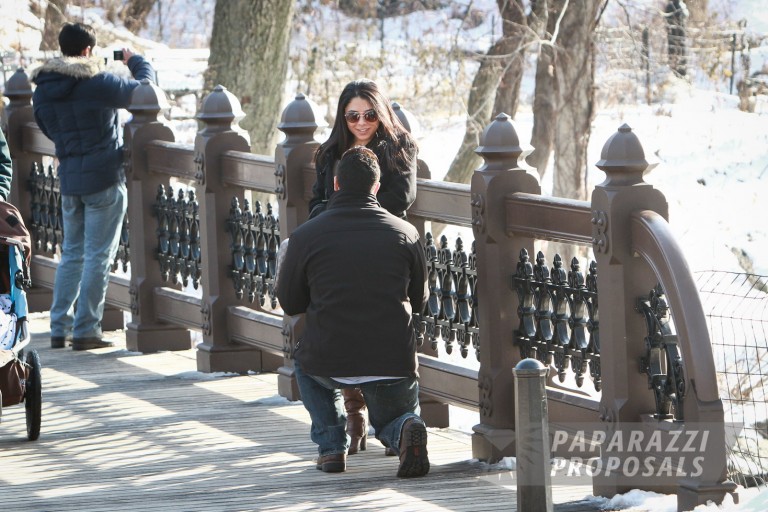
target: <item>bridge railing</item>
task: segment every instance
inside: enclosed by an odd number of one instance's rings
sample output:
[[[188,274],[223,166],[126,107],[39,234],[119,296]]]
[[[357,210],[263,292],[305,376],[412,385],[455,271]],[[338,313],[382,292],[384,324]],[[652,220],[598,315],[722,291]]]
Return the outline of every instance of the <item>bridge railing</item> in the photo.
[[[572,375],[579,385],[591,380],[594,392],[573,391],[553,380],[548,389],[551,423],[591,423],[594,430],[638,423],[665,431],[696,422],[719,425],[711,441],[723,448],[707,451],[707,471],[693,479],[668,482],[686,504],[718,500],[733,487],[726,479],[722,403],[718,396],[710,341],[698,295],[679,246],[670,235],[666,199],[641,177],[651,168],[635,135],[624,125],[606,143],[598,166],[608,177],[593,190],[591,202],[543,197],[537,174],[520,163],[524,153],[510,119],[502,113],[486,128],[477,151],[484,161],[467,186],[431,180],[427,166],[420,164],[417,198],[407,215],[423,234],[431,273],[429,306],[417,316],[424,339],[420,356],[423,409],[430,426],[448,426],[448,403],[480,411],[472,442],[473,456],[490,462],[515,453],[513,368],[523,357],[536,357],[553,367],[552,376]],[[314,135],[323,123],[315,105],[301,94],[285,108],[278,128],[286,135],[273,156],[251,155],[248,137],[238,124],[244,115],[236,98],[220,85],[205,98],[196,119],[201,123],[193,146],[179,144],[162,116],[168,105],[162,90],[147,81],[135,91],[125,132],[129,209],[121,257],[128,272],[111,275],[107,304],[131,314],[126,329],[127,349],[144,352],[191,348],[191,332],[200,333],[196,361],[199,371],[278,371],[279,393],[290,399],[300,398],[293,378],[292,349],[303,326],[301,317],[284,317],[274,299],[274,271],[279,242],[308,218],[308,202],[315,176],[311,158],[319,144]],[[61,231],[56,212],[60,196],[50,162],[55,150],[33,122],[31,84],[22,69],[6,85],[8,139],[14,161],[15,178],[11,197],[33,229],[35,239],[46,238],[33,258],[32,274],[37,287],[29,294],[32,309],[48,309]],[[535,250],[540,241],[568,242],[593,251],[594,261],[582,269],[577,257],[564,265],[561,255],[553,255],[551,272],[543,253]],[[434,240],[427,228],[432,222],[471,227],[474,241],[464,240],[451,248],[445,240]],[[443,357],[436,340],[477,358],[477,369],[459,365]],[[595,492],[607,496],[627,490],[618,479],[595,475]],[[254,194],[274,194],[276,204],[250,202]],[[655,488],[641,479],[633,488]],[[407,112],[396,107],[399,116],[408,124]]]

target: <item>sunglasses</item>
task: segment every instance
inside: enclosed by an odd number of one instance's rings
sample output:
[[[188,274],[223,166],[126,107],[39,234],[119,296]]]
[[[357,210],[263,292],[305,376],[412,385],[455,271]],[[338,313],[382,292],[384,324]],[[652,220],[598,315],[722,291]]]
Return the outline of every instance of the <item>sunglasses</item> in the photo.
[[[378,120],[378,115],[375,110],[370,109],[362,113],[357,111],[351,110],[345,113],[344,116],[347,121],[351,123],[357,123],[362,115],[366,122],[372,123]]]

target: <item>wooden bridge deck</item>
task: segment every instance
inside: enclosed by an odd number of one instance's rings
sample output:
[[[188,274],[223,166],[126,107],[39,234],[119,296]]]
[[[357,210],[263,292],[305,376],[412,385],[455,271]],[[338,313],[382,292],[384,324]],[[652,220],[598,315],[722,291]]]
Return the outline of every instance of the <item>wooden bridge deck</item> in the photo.
[[[0,423],[0,509],[6,512],[57,511],[211,511],[270,510],[293,511],[320,510],[477,511],[513,510],[517,507],[513,472],[472,461],[469,435],[450,429],[429,429],[430,475],[416,479],[396,478],[397,458],[385,457],[378,441],[369,442],[368,450],[350,458],[346,474],[326,474],[315,469],[313,460],[317,453],[309,438],[309,418],[300,402],[291,403],[277,396],[277,375],[208,375],[197,372],[194,350],[144,355],[125,351],[123,332],[107,333],[117,348],[79,352],[49,349],[48,316],[32,315],[33,347],[39,351],[43,368],[43,425],[39,441],[26,441],[24,405],[5,408]],[[597,504],[584,499],[591,494],[591,487],[554,487],[555,511],[598,511]]]

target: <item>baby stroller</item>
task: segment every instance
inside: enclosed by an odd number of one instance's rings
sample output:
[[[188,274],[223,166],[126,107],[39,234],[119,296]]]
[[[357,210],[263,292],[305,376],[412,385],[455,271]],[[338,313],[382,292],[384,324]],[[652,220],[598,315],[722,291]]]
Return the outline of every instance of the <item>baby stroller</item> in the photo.
[[[29,265],[31,258],[31,247],[29,234],[16,207],[0,200],[0,420],[2,415],[2,408],[24,403],[26,411],[27,438],[31,441],[36,440],[40,435],[42,395],[40,358],[37,351],[27,348],[31,339],[27,321],[28,308],[25,290],[31,286],[29,275]]]

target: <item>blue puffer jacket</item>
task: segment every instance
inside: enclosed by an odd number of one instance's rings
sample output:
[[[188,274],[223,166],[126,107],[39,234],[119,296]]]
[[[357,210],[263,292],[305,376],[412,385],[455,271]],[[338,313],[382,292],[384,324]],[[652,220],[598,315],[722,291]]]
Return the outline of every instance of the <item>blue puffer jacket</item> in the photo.
[[[43,133],[54,142],[58,159],[61,193],[67,195],[85,195],[98,192],[125,180],[122,164],[122,152],[117,109],[129,107],[132,92],[144,78],[155,81],[155,73],[149,62],[139,55],[133,55],[128,62],[128,67],[135,79],[125,78],[103,70],[104,60],[97,57],[65,57],[52,59],[32,72],[31,77],[36,86],[33,96],[33,109],[35,118]]]

